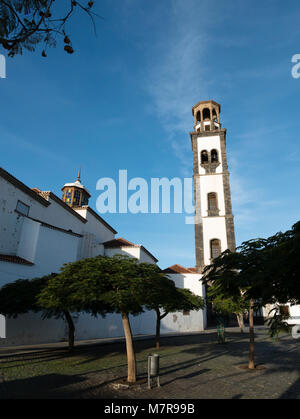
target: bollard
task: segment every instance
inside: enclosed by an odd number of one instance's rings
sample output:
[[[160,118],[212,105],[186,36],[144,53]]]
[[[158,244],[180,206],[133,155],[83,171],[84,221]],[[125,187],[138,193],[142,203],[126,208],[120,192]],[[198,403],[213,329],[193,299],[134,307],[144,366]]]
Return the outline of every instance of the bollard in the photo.
[[[159,372],[159,356],[158,354],[148,355],[148,389],[152,389],[151,388],[152,379],[155,378],[157,379],[157,387],[160,387]]]

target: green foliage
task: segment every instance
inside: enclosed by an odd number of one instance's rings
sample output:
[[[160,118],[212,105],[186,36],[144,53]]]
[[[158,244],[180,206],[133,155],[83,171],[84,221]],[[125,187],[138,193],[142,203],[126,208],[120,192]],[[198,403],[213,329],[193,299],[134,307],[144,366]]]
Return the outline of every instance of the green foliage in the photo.
[[[242,314],[248,310],[249,306],[249,302],[244,299],[243,296],[230,298],[229,297],[225,298],[221,295],[216,295],[212,286],[208,291],[208,299],[212,304],[214,309],[217,313],[221,313],[225,315],[236,314]]]
[[[273,312],[274,312],[273,316],[267,321],[267,324],[269,328],[268,332],[269,332],[270,337],[277,341],[278,338],[280,333],[289,333],[291,329],[291,326],[287,323],[288,317],[289,319],[289,314],[286,313],[284,307],[281,305],[277,305],[270,311],[269,315]]]
[[[142,296],[141,303],[143,305],[149,310],[154,310],[158,312],[162,311],[161,318],[165,317],[169,313],[184,310],[184,311],[199,310],[204,308],[204,302],[202,298],[196,295],[187,289],[180,289],[176,287],[174,282],[161,272],[160,268],[155,265],[145,264],[140,264],[144,272],[144,287],[146,291]]]
[[[42,306],[38,304],[37,297],[44,287],[46,287],[49,280],[55,276],[52,274],[42,278],[38,278],[30,280],[21,279],[3,286],[0,290],[0,313],[6,316],[15,318],[19,315],[27,313],[31,311],[36,312],[43,310]]]
[[[85,311],[97,316],[98,314],[103,315],[108,312],[125,313],[136,315],[143,311],[143,299],[146,294],[147,284],[147,274],[149,277],[149,269],[148,264],[140,264],[137,259],[117,255],[111,258],[102,256],[82,260],[72,263],[64,265],[58,277],[50,282],[48,288],[43,291],[39,300],[44,305],[48,304],[48,307],[68,306],[70,310]]]

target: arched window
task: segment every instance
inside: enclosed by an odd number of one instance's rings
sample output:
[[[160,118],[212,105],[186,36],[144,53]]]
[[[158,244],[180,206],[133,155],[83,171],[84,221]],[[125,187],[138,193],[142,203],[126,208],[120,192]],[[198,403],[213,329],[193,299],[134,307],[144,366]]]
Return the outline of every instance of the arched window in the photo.
[[[206,119],[210,120],[211,119],[210,114],[210,110],[208,108],[204,108],[203,111],[203,120],[208,120]]]
[[[199,110],[196,115],[196,119],[197,123],[201,122],[201,113]]]
[[[214,239],[210,241],[210,247],[211,255],[211,259],[214,259],[221,255],[221,243],[219,239]]]
[[[208,194],[208,211],[214,212],[218,210],[218,207],[217,194],[214,192]]]
[[[75,206],[79,206],[80,205],[80,201],[81,195],[80,191],[76,190],[75,190],[74,194],[74,198],[73,203]]]
[[[218,155],[218,151],[215,149],[214,148],[211,152],[211,162],[213,163],[217,163],[219,162]]]
[[[212,119],[217,122],[217,115],[215,109],[213,109],[212,114]]]
[[[208,152],[205,150],[204,149],[201,153],[201,163],[203,164],[208,162]]]

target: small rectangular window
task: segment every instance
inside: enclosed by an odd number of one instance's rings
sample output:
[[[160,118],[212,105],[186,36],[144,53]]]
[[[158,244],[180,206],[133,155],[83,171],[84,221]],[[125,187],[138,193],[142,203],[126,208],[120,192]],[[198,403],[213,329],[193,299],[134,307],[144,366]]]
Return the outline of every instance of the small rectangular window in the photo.
[[[25,216],[28,216],[30,207],[27,205],[23,203],[24,202],[18,200],[16,208],[16,211],[21,214]]]
[[[183,311],[183,315],[185,316],[189,316],[190,315],[190,311]]]

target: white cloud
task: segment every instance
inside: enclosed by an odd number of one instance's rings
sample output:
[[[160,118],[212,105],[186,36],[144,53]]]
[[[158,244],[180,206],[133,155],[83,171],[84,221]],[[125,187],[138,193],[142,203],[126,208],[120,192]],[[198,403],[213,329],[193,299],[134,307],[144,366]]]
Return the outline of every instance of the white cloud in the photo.
[[[205,52],[208,45],[201,10],[201,3],[193,0],[189,2],[189,7],[180,0],[171,1],[170,15],[163,35],[157,43],[151,46],[149,53],[149,65],[146,77],[147,90],[153,101],[152,111],[157,115],[167,134],[167,138],[171,143],[171,147],[181,163],[181,171],[184,176],[191,175],[191,146],[188,133],[193,130],[192,106],[201,100],[209,99],[207,96],[205,72]]]

